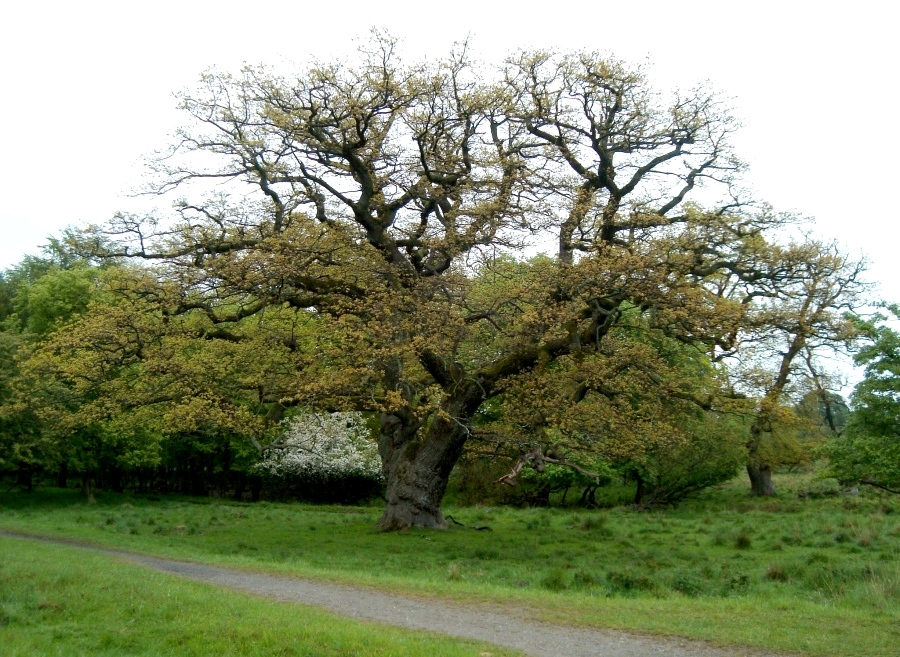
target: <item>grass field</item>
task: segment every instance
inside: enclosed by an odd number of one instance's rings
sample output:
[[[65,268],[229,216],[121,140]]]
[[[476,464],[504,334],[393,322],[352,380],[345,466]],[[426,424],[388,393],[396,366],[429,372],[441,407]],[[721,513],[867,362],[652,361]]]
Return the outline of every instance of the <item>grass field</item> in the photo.
[[[46,489],[30,494],[4,494],[0,500],[0,528],[73,538],[152,554],[371,585],[389,589],[525,606],[544,620],[669,634],[818,655],[881,657],[900,654],[900,500],[872,493],[851,497],[799,498],[793,488],[809,483],[783,477],[778,500],[748,499],[741,482],[712,492],[673,511],[637,512],[623,508],[600,512],[549,509],[451,508],[446,511],[465,524],[490,525],[493,532],[455,527],[445,532],[419,531],[380,535],[373,528],[380,511],[374,507],[326,507],[271,503],[243,504],[211,499],[167,498],[155,502],[135,496],[100,494],[96,505],[86,505],[75,492]]]
[[[503,657],[521,654],[480,644],[351,621],[304,607],[267,601],[124,564],[109,556],[86,553],[78,549],[0,537],[0,652],[4,657],[137,655],[144,656],[279,656],[340,657],[377,655],[395,657],[475,657],[486,654]]]

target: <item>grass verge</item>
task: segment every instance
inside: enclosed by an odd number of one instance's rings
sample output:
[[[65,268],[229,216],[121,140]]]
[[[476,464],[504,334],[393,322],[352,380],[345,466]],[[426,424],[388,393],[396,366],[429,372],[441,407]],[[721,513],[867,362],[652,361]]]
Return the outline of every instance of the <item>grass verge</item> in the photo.
[[[113,557],[86,553],[81,549],[0,537],[0,640],[4,657],[43,655],[139,656],[279,656],[338,657],[380,655],[387,657],[419,657],[424,654],[445,657],[473,657],[487,654],[506,657],[521,654],[481,644],[349,620],[298,605],[264,600],[121,563]]]

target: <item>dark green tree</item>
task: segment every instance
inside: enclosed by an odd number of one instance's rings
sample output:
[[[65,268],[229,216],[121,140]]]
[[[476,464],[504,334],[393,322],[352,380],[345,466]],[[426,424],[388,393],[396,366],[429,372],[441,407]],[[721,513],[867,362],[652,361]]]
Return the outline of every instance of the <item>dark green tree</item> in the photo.
[[[57,240],[51,240],[43,256],[27,256],[18,264],[0,274],[0,471],[15,472],[20,487],[30,488],[35,474],[48,471],[58,474],[58,481],[64,485],[67,468],[66,452],[46,432],[33,404],[26,403],[15,393],[20,376],[20,359],[55,330],[86,310],[98,270],[73,257],[61,247]]]
[[[872,341],[860,350],[855,359],[856,363],[865,367],[864,379],[857,385],[851,400],[852,408],[845,431],[830,442],[827,449],[833,474],[844,483],[862,483],[897,493],[900,492],[900,334],[886,322],[900,320],[900,306],[893,304],[885,307],[892,317],[879,316],[859,323],[861,329]]]

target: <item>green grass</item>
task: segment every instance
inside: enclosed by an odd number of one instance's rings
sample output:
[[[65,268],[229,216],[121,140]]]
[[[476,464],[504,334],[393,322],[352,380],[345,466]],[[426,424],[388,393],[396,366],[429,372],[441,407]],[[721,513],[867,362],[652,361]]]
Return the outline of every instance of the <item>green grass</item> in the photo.
[[[159,555],[371,585],[396,590],[514,604],[543,619],[682,636],[819,655],[870,656],[900,655],[900,500],[875,494],[852,497],[799,498],[791,488],[809,483],[785,477],[779,482],[783,497],[757,501],[746,496],[743,482],[710,492],[701,499],[674,510],[656,512],[481,508],[449,508],[449,513],[466,524],[491,525],[493,532],[453,528],[445,532],[417,531],[379,535],[373,526],[381,510],[371,507],[322,507],[294,504],[241,504],[217,500],[170,498],[154,502],[136,496],[100,494],[96,505],[86,505],[75,492],[46,489],[33,494],[11,494],[0,497],[0,528],[67,537]]]
[[[352,621],[301,606],[263,600],[124,564],[109,556],[86,553],[78,549],[0,537],[0,651],[5,657],[43,655],[76,656],[165,655],[342,657],[377,655],[403,657],[434,655],[445,657],[473,657],[486,654],[511,656],[519,653],[481,644]]]

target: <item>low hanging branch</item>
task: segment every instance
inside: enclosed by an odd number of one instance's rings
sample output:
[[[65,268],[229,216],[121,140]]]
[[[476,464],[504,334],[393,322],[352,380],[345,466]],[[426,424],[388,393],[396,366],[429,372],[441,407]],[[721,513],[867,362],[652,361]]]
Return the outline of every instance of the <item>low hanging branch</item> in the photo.
[[[548,463],[571,468],[593,479],[600,486],[601,474],[587,470],[581,466],[566,460],[553,457],[543,454],[541,447],[538,446],[522,457],[515,463],[510,472],[498,479],[496,483],[514,486],[521,471],[525,466],[530,463],[534,469],[540,472],[544,472],[546,468],[545,464]]]
[[[860,483],[880,489],[889,492],[893,494],[900,494],[900,490],[896,490],[892,489],[873,480],[869,479],[861,479]]]

